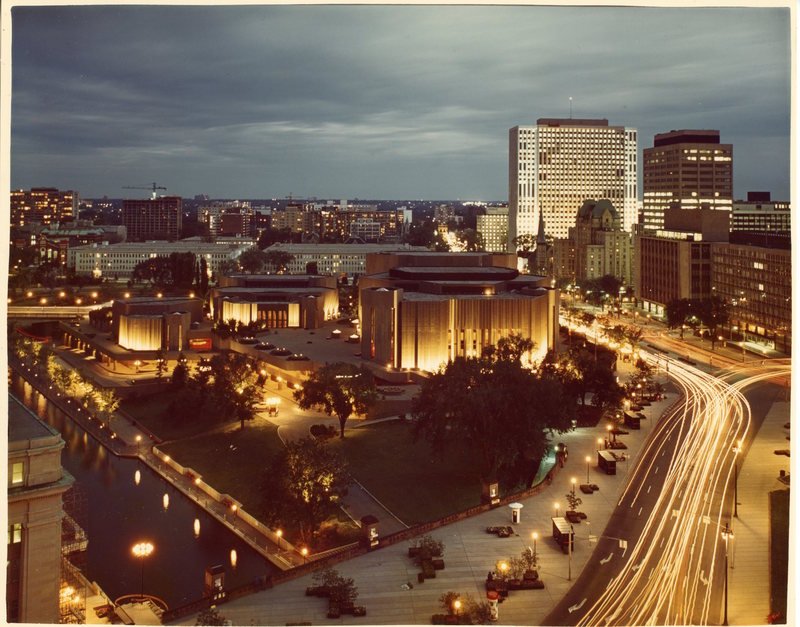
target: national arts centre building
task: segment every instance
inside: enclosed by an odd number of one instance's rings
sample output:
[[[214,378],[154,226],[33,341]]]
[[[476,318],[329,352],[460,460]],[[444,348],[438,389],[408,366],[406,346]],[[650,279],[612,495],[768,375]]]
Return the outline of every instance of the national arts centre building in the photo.
[[[558,327],[558,292],[546,277],[520,274],[516,269],[516,254],[463,253],[408,253],[397,252],[367,255],[366,274],[359,280],[362,358],[393,368],[435,371],[442,365],[458,356],[479,356],[484,348],[496,344],[499,339],[513,334],[531,338],[535,342],[534,359],[542,357],[555,344]]]

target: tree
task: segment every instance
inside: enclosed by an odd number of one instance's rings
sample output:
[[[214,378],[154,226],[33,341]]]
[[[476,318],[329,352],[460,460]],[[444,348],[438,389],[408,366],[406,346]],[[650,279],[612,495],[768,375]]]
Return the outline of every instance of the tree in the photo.
[[[525,257],[530,256],[535,249],[537,244],[535,235],[530,233],[523,233],[513,238],[512,241],[520,256]]]
[[[426,380],[414,402],[413,411],[416,418],[414,437],[425,439],[439,453],[455,445],[473,458],[482,481],[498,479],[507,487],[531,482],[548,447],[546,431],[553,430],[563,432],[570,428],[572,416],[570,397],[565,393],[561,381],[544,372],[537,373],[523,366],[516,350],[509,347],[516,341],[510,338],[496,349],[485,353],[480,357],[456,358]]]
[[[354,603],[358,596],[358,590],[352,578],[345,578],[335,569],[329,567],[324,570],[317,572],[311,577],[317,586],[323,586],[327,588],[329,600],[333,602],[341,604],[350,603]]]
[[[698,302],[696,306],[696,313],[701,322],[708,327],[713,351],[719,329],[728,322],[729,318],[728,303],[716,295],[708,299],[704,299]]]
[[[377,399],[377,391],[374,378],[369,370],[363,366],[359,367],[343,362],[326,364],[311,374],[302,387],[294,392],[294,397],[302,409],[308,409],[312,407],[319,407],[329,416],[336,415],[340,425],[340,437],[344,438],[344,428],[347,420],[353,413],[364,414],[373,406]]]
[[[156,352],[156,379],[160,380],[167,369],[166,361],[163,350],[160,347]]]
[[[211,608],[201,611],[197,618],[195,625],[198,626],[221,626],[227,624],[227,619],[214,608]]]
[[[214,356],[210,361],[210,367],[213,384],[211,390],[212,401],[221,416],[232,416],[239,420],[243,430],[245,421],[255,418],[255,407],[261,397],[261,392],[257,384],[257,375],[246,356],[239,353],[231,352]]]
[[[268,250],[265,255],[265,262],[268,268],[275,273],[280,274],[288,272],[288,266],[296,258],[292,254],[286,251],[276,250]]]
[[[249,274],[257,273],[262,271],[267,261],[267,253],[264,252],[256,246],[254,246],[242,252],[239,256],[238,260],[243,271]]]
[[[341,497],[345,496],[350,479],[345,462],[333,451],[312,437],[307,437],[297,441],[288,442],[284,451],[269,467],[263,482],[264,504],[268,523],[284,526],[297,526],[302,541],[308,542],[319,525],[338,511]]]
[[[132,279],[135,284],[144,281],[148,282],[153,286],[166,287],[172,284],[172,273],[173,265],[168,257],[158,256],[137,263],[132,272]]]
[[[239,272],[240,268],[238,261],[231,259],[225,259],[220,262],[217,267],[216,278],[218,284],[220,276],[228,276],[235,273]]]
[[[205,257],[200,257],[200,278],[199,291],[202,296],[204,296],[207,294],[209,285],[209,279],[207,262]]]
[[[484,242],[482,235],[473,229],[465,229],[460,232],[458,239],[463,243],[465,252],[476,252],[485,250]]]
[[[680,328],[680,336],[682,340],[684,336],[684,325],[691,312],[691,305],[688,299],[683,298],[681,299],[673,299],[668,302],[665,308],[667,325],[669,329]]]

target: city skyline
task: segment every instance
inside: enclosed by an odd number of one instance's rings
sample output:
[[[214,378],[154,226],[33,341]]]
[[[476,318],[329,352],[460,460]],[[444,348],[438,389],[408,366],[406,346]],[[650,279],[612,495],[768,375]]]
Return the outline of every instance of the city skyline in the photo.
[[[702,9],[542,7],[310,6],[136,7],[132,6],[12,7],[11,189],[49,186],[77,190],[83,198],[132,195],[121,187],[158,181],[170,195],[253,198],[294,196],[391,199],[508,199],[508,129],[547,117],[600,118],[638,130],[639,159],[656,134],[681,129],[719,129],[722,142],[734,144],[734,198],[755,190],[771,191],[773,199],[789,198],[790,57],[788,8]]]

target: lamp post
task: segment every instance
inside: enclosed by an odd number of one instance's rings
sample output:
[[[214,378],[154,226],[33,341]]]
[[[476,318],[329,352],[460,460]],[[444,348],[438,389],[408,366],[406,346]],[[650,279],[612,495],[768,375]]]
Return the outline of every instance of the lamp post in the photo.
[[[554,507],[556,514],[557,519],[559,516],[559,503],[557,502],[554,503]]]
[[[721,533],[723,539],[725,543],[725,563],[724,568],[725,568],[724,591],[724,612],[723,625],[727,627],[728,623],[727,611],[728,605],[728,538],[732,539],[734,535],[727,522],[726,522],[725,526]]]
[[[304,564],[307,563],[308,548],[304,547],[301,549],[301,553],[303,557],[304,563]]]
[[[282,537],[283,533],[282,529],[277,529],[276,534],[278,538],[278,543],[279,551],[282,547]]]
[[[537,547],[538,533],[534,531],[533,533],[532,531],[533,548],[533,552],[534,558],[535,558],[537,551]]]
[[[137,446],[137,456],[139,455],[140,451],[140,443],[142,439],[142,436],[140,435],[136,435],[135,439]]]
[[[568,581],[571,581],[571,567],[572,551],[573,537],[574,531],[572,523],[570,523],[570,531],[568,541]]]
[[[585,458],[587,465],[587,484],[589,484],[590,480],[590,464],[591,458],[588,454]]]
[[[152,554],[154,548],[153,544],[146,542],[139,542],[132,547],[132,552],[135,557],[141,561],[141,591],[140,596],[144,599],[143,586],[143,577],[144,559]]]
[[[735,471],[734,480],[734,517],[738,517],[738,455],[742,449],[742,440],[739,440],[733,450],[735,458],[734,461],[734,467]]]
[[[572,492],[571,490],[573,498],[575,495],[575,486],[577,482],[577,478],[573,477],[571,478]]]
[[[459,612],[462,605],[462,602],[459,600],[461,599],[457,599],[453,601],[453,607],[454,613],[457,617],[459,614]]]

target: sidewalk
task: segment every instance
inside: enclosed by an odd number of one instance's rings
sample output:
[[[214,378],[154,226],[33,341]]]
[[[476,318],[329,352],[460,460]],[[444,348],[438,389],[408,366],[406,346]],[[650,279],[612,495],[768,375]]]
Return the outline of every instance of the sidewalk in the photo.
[[[437,572],[435,579],[417,583],[419,569],[407,555],[408,542],[400,542],[335,565],[343,577],[353,577],[359,592],[358,604],[367,606],[367,618],[340,617],[338,624],[421,624],[429,624],[432,614],[441,612],[438,599],[443,592],[451,591],[470,595],[477,601],[485,600],[484,584],[487,572],[494,569],[497,561],[515,557],[532,545],[531,533],[536,531],[539,536],[536,549],[540,560],[540,575],[546,586],[543,590],[513,592],[500,607],[500,624],[539,625],[577,578],[595,546],[593,537],[602,533],[615,507],[632,465],[657,419],[677,398],[673,391],[667,398],[643,409],[647,417],[640,430],[621,437],[628,445],[629,460],[619,464],[617,476],[601,474],[596,467],[596,439],[605,435],[605,423],[556,436],[554,440],[566,443],[570,453],[564,467],[541,493],[522,500],[521,522],[515,526],[517,536],[498,538],[485,532],[487,526],[512,524],[509,507],[500,507],[435,530],[430,534],[444,543],[445,569]],[[235,625],[262,624],[274,625],[303,621],[328,624],[326,600],[305,596],[304,589],[312,583],[312,575],[307,575],[272,588],[219,606],[219,611]],[[551,538],[551,518],[557,501],[563,514],[574,476],[580,484],[586,481],[588,454],[591,459],[588,470],[591,481],[601,488],[591,496],[579,493],[584,502],[578,507],[588,515],[587,521],[575,525],[575,547],[571,563],[571,579],[568,579],[569,559]],[[182,624],[193,624],[194,616],[183,619]]]
[[[769,555],[770,537],[769,492],[789,487],[777,480],[781,469],[789,471],[791,458],[774,454],[774,450],[789,449],[791,444],[786,438],[789,432],[784,426],[789,420],[790,410],[788,402],[777,401],[773,404],[755,438],[739,471],[738,480],[738,518],[733,518],[734,541],[730,557],[728,621],[732,625],[752,625],[765,624],[769,612],[770,586],[770,568]]]

